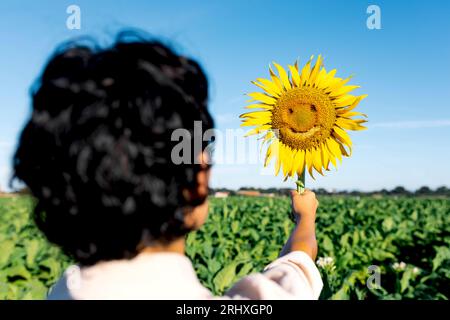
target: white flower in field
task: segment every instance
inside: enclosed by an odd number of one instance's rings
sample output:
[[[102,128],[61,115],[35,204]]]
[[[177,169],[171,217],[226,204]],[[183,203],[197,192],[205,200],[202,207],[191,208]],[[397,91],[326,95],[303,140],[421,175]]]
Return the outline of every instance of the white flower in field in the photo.
[[[319,257],[319,258],[316,263],[317,263],[318,266],[322,268],[333,265],[334,259],[331,257]]]
[[[399,263],[400,262],[395,262],[392,266],[393,269],[397,271],[402,271],[406,269],[406,263],[402,261]]]
[[[420,269],[418,267],[414,267],[412,271],[414,275],[415,273],[416,275],[420,273]]]

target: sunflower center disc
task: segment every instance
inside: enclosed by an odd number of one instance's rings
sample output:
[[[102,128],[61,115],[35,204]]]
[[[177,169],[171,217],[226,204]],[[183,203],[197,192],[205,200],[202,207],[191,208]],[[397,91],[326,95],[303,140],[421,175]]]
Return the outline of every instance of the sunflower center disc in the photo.
[[[284,93],[279,99],[272,112],[272,126],[274,130],[278,129],[278,134],[281,141],[294,149],[308,149],[320,146],[330,135],[336,119],[336,113],[333,105],[327,94],[317,88],[305,87],[291,89]]]
[[[300,104],[287,110],[289,114],[285,116],[286,122],[290,124],[293,130],[299,132],[306,132],[312,128],[316,123],[316,115],[317,111],[314,105],[304,104]]]

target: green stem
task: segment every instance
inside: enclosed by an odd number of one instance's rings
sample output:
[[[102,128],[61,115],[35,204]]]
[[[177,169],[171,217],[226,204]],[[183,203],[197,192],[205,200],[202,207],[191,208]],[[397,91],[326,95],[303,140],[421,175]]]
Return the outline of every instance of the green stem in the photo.
[[[297,188],[297,192],[301,194],[305,191],[305,174],[306,168],[305,168],[302,173],[302,174],[298,176],[298,180],[296,182]]]

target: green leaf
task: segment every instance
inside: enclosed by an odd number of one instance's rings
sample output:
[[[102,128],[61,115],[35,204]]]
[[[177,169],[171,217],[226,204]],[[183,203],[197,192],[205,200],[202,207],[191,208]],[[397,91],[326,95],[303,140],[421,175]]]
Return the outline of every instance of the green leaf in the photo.
[[[36,279],[31,279],[24,285],[23,289],[25,293],[21,298],[23,300],[35,300],[40,299],[38,300],[44,299],[46,298],[48,289],[43,283]]]
[[[388,217],[383,220],[382,226],[385,231],[391,231],[394,226],[394,221],[392,217]]]
[[[262,229],[263,228],[270,222],[270,219],[267,217],[264,217],[261,221],[260,225]]]
[[[348,300],[349,298],[348,292],[348,288],[347,286],[343,286],[343,287],[336,292],[336,293],[331,296],[331,300]]]
[[[326,235],[323,236],[322,246],[325,251],[330,253],[334,251],[334,248],[332,240]]]
[[[402,293],[408,289],[409,283],[412,277],[412,270],[411,268],[407,268],[403,274],[401,279],[400,282],[400,292]]]
[[[237,233],[239,229],[240,225],[239,221],[238,220],[234,220],[231,224],[231,229],[233,233]]]
[[[221,268],[222,264],[218,261],[215,259],[210,259],[208,263],[208,270],[213,274],[215,274]]]
[[[442,247],[437,247],[436,250],[437,253],[435,257],[432,262],[433,268],[432,270],[435,271],[439,268],[444,261],[450,260],[450,250],[448,247],[440,246]]]
[[[350,233],[347,233],[343,235],[340,239],[340,245],[343,247],[347,247],[349,241],[348,241],[350,237]]]
[[[42,270],[40,275],[42,279],[52,280],[56,280],[60,277],[61,269],[61,264],[54,258],[49,258],[39,263],[39,265],[41,269]]]
[[[9,240],[8,240],[1,243],[0,244],[0,268],[8,264],[10,257],[11,256],[13,252],[15,247],[15,243],[13,241]]]
[[[21,278],[26,280],[31,279],[32,276],[31,276],[30,272],[26,269],[24,265],[17,265],[7,269],[7,276],[10,280],[10,282],[12,278],[14,282],[17,278]]]
[[[253,268],[253,264],[249,262],[244,264],[239,271],[236,276],[236,280],[249,274],[250,272]]]
[[[229,286],[230,286],[236,274],[236,268],[237,264],[238,263],[234,262],[226,266],[220,271],[218,273],[215,277],[213,281],[216,289],[217,291],[222,292]]]
[[[353,235],[352,244],[353,246],[357,246],[359,241],[359,234],[358,230],[354,230]]]
[[[32,267],[35,262],[35,259],[39,251],[39,246],[40,244],[38,240],[35,239],[31,239],[33,240],[30,240],[25,243],[26,253],[26,263],[28,267]]]

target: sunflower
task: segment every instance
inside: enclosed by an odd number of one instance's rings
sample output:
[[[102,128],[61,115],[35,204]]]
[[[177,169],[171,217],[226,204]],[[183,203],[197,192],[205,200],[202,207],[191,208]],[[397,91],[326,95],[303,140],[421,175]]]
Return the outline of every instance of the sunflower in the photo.
[[[350,78],[340,78],[335,76],[336,70],[327,71],[323,66],[320,54],[312,68],[313,55],[300,72],[297,61],[294,65],[288,65],[289,73],[281,66],[274,62],[278,76],[269,65],[270,79],[259,78],[251,82],[265,92],[248,93],[250,104],[245,108],[254,110],[239,116],[243,119],[241,126],[255,126],[245,135],[259,135],[268,144],[264,166],[268,165],[272,159],[276,159],[274,175],[278,175],[281,169],[285,180],[297,174],[304,179],[305,169],[314,179],[314,171],[323,175],[325,171],[330,170],[330,163],[337,168],[337,160],[342,161],[342,157],[350,157],[352,150],[352,142],[346,130],[360,130],[367,129],[362,124],[368,121],[361,119],[354,119],[355,116],[367,116],[354,110],[359,102],[368,95],[355,96],[349,93],[360,86],[348,85]]]

